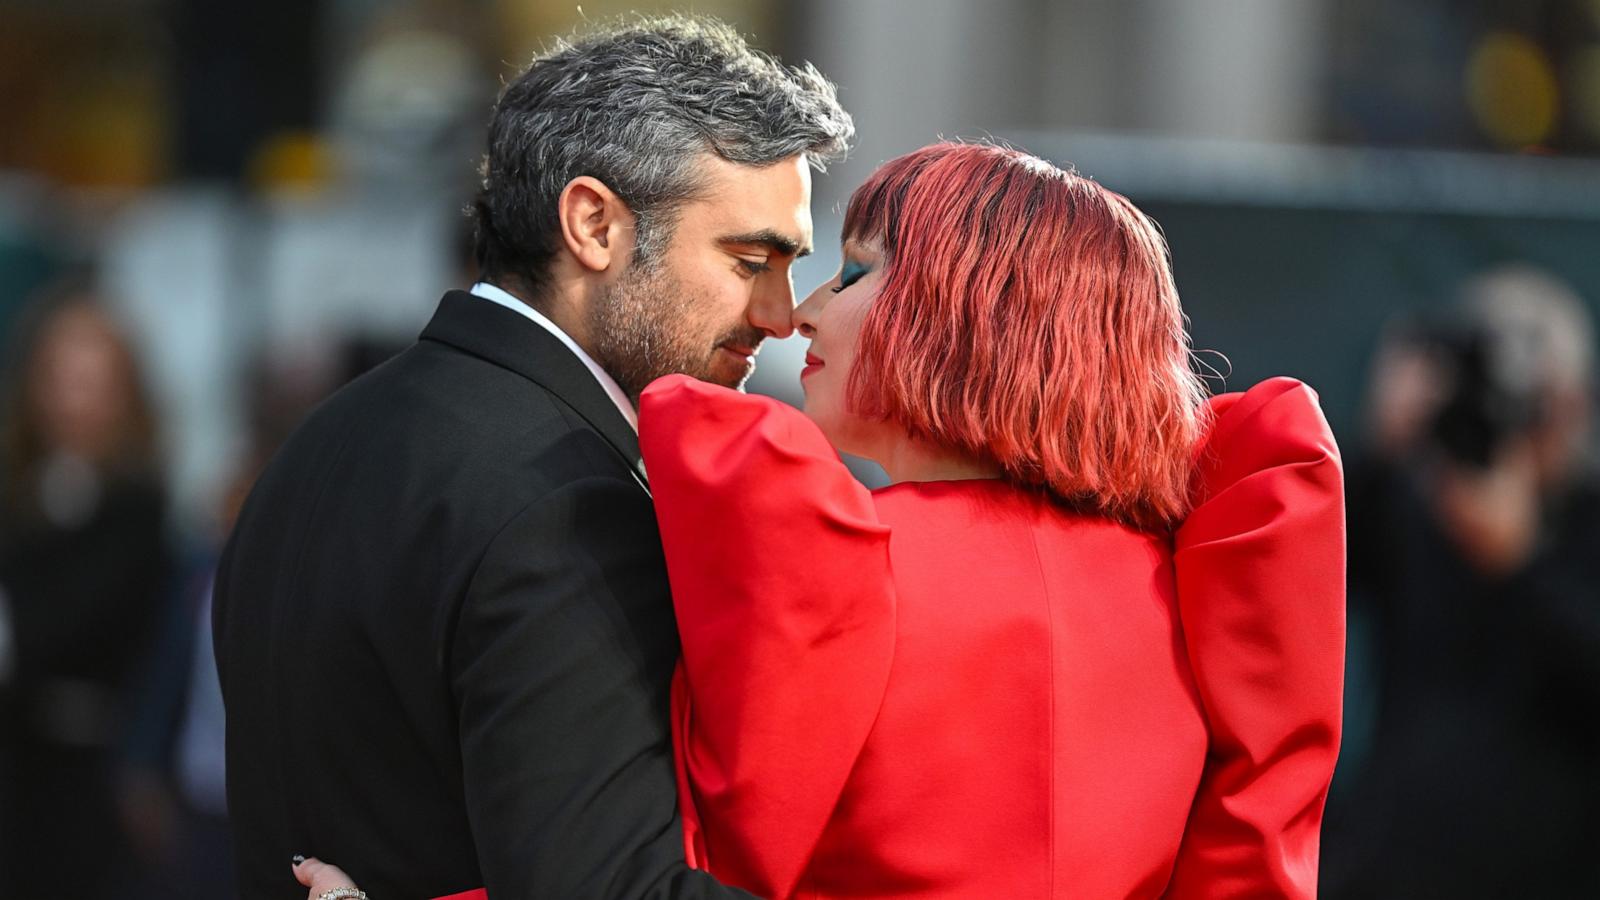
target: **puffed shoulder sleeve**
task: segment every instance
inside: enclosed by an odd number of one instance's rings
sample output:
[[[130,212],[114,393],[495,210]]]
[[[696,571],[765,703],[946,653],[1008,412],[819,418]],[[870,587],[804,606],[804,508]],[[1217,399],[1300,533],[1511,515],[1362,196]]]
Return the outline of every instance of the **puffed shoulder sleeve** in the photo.
[[[1321,822],[1340,737],[1345,630],[1345,534],[1342,471],[1337,447],[1311,388],[1293,379],[1275,377],[1242,394],[1225,395],[1212,401],[1213,424],[1197,458],[1194,509],[1175,535],[1175,564],[1183,630],[1210,735],[1208,756],[1167,897],[1315,897]]]
[[[878,712],[893,654],[895,609],[888,554],[889,529],[878,521],[870,493],[854,480],[815,425],[788,405],[673,375],[651,384],[640,401],[641,446],[656,507],[683,647],[683,660],[674,689],[674,724],[690,859],[725,882],[774,899],[793,894]]]

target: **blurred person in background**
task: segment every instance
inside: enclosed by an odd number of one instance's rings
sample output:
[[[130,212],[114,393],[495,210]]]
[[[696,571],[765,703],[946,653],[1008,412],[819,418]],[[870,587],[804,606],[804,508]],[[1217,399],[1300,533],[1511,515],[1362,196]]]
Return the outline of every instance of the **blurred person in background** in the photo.
[[[1350,477],[1352,614],[1370,621],[1377,680],[1375,729],[1368,759],[1331,805],[1327,845],[1329,896],[1360,898],[1600,896],[1600,690],[1600,485],[1590,458],[1594,368],[1593,325],[1581,301],[1567,286],[1532,268],[1515,265],[1471,281],[1449,319],[1394,330],[1380,350],[1374,371],[1369,454]]]
[[[108,897],[128,858],[115,812],[111,785],[113,750],[124,723],[124,694],[133,666],[145,650],[169,570],[164,531],[166,506],[156,444],[156,423],[130,343],[88,286],[56,289],[40,301],[20,328],[3,427],[3,463],[0,469],[0,589],[8,598],[15,655],[13,687],[0,730],[12,761],[4,816],[9,858],[0,874],[6,898]]]

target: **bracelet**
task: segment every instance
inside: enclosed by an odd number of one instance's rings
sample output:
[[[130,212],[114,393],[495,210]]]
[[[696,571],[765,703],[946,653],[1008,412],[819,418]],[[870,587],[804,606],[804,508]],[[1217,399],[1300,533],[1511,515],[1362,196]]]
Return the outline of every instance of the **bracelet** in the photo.
[[[320,894],[317,900],[369,900],[368,895],[360,889],[352,887],[337,887]]]

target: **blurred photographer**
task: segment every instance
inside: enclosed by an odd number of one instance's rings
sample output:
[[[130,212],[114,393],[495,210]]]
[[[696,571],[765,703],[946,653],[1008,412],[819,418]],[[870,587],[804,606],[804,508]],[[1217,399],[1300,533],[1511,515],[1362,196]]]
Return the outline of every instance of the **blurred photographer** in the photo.
[[[1586,442],[1589,435],[1593,362],[1591,323],[1579,300],[1563,286],[1531,269],[1512,269],[1493,274],[1474,284],[1466,302],[1466,325],[1453,334],[1445,331],[1447,397],[1433,419],[1431,439],[1439,457],[1436,497],[1440,519],[1468,563],[1490,578],[1512,576],[1529,561],[1542,537],[1554,538],[1584,476]]]
[[[1352,469],[1350,503],[1352,614],[1370,624],[1369,655],[1377,672],[1372,744],[1331,808],[1326,851],[1332,897],[1600,896],[1600,867],[1591,850],[1600,844],[1600,521],[1600,492],[1589,457],[1594,368],[1593,325],[1572,290],[1537,270],[1519,266],[1497,270],[1468,284],[1452,317],[1395,330],[1381,348],[1374,368],[1368,457]]]

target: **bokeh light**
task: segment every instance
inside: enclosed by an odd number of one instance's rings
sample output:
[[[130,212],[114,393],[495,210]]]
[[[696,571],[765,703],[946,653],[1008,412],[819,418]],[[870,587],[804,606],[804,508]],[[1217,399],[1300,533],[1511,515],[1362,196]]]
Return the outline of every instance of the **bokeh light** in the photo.
[[[1477,123],[1495,143],[1509,148],[1541,143],[1549,139],[1556,127],[1559,95],[1556,77],[1549,60],[1539,46],[1524,36],[1507,32],[1491,32],[1479,42],[1471,56],[1467,71],[1466,84],[1468,104]]]

